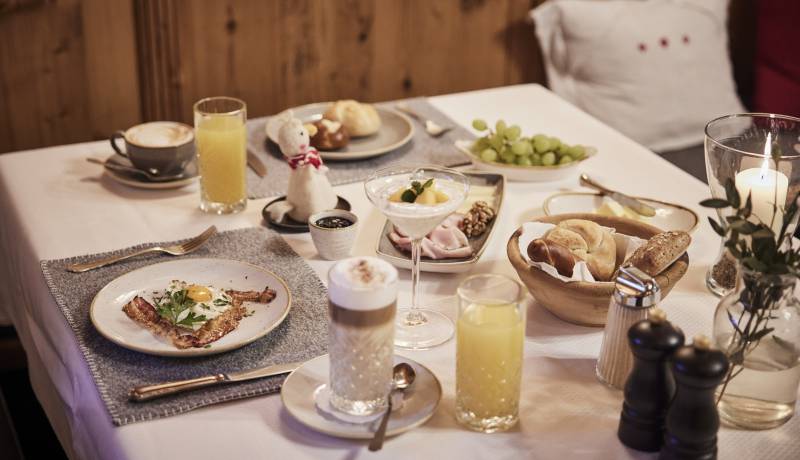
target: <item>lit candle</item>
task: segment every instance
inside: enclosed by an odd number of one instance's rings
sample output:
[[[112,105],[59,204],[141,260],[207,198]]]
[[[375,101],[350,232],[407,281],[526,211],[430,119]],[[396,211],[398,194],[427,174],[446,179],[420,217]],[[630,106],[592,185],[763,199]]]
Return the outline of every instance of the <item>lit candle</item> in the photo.
[[[769,161],[771,154],[771,135],[768,135],[764,150],[765,159],[761,167],[743,170],[735,175],[735,185],[743,203],[751,193],[752,207],[752,214],[765,224],[770,225],[774,233],[779,237],[783,216],[782,208],[785,204],[788,190],[788,180],[787,176],[776,170],[769,168]],[[773,221],[773,212],[775,215]]]

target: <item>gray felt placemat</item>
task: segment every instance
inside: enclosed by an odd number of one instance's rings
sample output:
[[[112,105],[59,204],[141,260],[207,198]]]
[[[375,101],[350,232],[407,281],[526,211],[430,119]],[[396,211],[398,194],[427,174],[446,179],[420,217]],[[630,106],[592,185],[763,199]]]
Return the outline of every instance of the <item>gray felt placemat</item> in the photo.
[[[412,120],[415,129],[412,140],[407,144],[389,153],[368,159],[348,161],[326,161],[325,165],[329,167],[328,177],[332,185],[338,185],[362,181],[377,169],[397,162],[434,164],[450,167],[469,163],[468,157],[454,146],[455,140],[466,139],[474,139],[474,135],[456,123],[429,103],[425,97],[419,97],[402,101],[421,116],[443,126],[454,126],[453,130],[438,138],[430,137],[418,122]],[[289,167],[277,146],[267,141],[265,127],[268,117],[252,119],[248,123],[248,149],[261,159],[267,165],[268,173],[266,177],[260,179],[249,167],[247,171],[247,192],[249,198],[254,199],[285,194],[288,183]],[[392,108],[398,101],[375,104],[380,107]]]
[[[268,269],[286,281],[293,297],[290,313],[282,324],[264,337],[237,350],[212,356],[196,358],[173,358],[153,356],[125,349],[103,338],[92,325],[89,316],[89,307],[96,293],[110,281],[134,269],[171,259],[171,256],[157,255],[142,257],[80,274],[65,271],[66,264],[85,261],[152,245],[147,244],[108,253],[83,256],[66,259],[41,261],[41,267],[49,288],[72,330],[114,424],[119,425],[171,416],[215,403],[277,392],[285,377],[281,376],[208,388],[142,403],[128,402],[127,395],[132,386],[191,378],[223,372],[229,372],[277,364],[306,360],[325,353],[327,349],[327,291],[313,270],[288,245],[278,234],[266,228],[251,228],[218,233],[197,251],[183,258],[221,258],[248,262]]]

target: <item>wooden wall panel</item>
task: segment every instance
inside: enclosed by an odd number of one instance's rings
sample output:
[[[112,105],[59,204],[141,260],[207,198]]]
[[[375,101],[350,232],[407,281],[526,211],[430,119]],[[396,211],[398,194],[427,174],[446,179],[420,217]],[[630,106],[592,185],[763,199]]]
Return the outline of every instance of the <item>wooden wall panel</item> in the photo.
[[[0,152],[82,141],[105,137],[114,129],[127,126],[141,119],[135,61],[133,59],[134,41],[131,0],[52,0],[48,1],[12,2],[0,9],[0,81]]]
[[[323,100],[346,98],[374,101],[421,95],[431,95],[532,81],[541,81],[541,66],[529,64],[537,58],[531,25],[525,21],[527,10],[543,0],[275,0],[267,2],[252,0],[205,1],[177,0],[143,0],[137,3],[137,29],[140,46],[141,74],[144,116],[148,119],[178,119],[191,123],[191,104],[202,97],[224,94],[243,98],[248,104],[250,117],[273,113],[289,106]],[[158,50],[165,50],[173,59],[166,59]]]

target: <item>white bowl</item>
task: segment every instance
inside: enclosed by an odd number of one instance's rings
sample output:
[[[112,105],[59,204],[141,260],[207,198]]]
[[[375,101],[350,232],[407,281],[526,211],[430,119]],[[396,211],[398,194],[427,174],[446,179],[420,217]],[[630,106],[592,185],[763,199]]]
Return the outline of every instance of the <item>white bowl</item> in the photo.
[[[473,165],[476,169],[505,175],[508,180],[530,182],[545,182],[560,181],[573,176],[577,177],[579,170],[578,166],[585,161],[597,153],[597,149],[593,147],[586,147],[586,154],[583,159],[562,165],[546,166],[524,166],[484,161],[474,154],[470,149],[474,141],[464,140],[458,140],[454,143],[458,149],[469,156]]]
[[[680,205],[647,198],[635,197],[656,209],[656,215],[652,217],[643,217],[641,221],[659,228],[665,231],[680,230],[691,233],[697,226],[699,221],[698,215],[692,210]],[[572,213],[594,213],[603,203],[603,196],[598,193],[584,192],[561,192],[550,196],[545,200],[543,206],[544,212],[546,216]]]

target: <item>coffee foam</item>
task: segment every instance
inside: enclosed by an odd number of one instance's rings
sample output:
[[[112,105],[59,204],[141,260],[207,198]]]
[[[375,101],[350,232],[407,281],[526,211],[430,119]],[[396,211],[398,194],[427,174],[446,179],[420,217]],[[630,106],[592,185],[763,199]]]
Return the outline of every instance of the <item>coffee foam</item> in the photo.
[[[152,122],[135,126],[126,131],[125,136],[126,140],[133,144],[145,147],[168,147],[180,145],[192,140],[193,136],[193,130],[185,125],[172,122]]]
[[[398,272],[392,265],[385,261],[372,257],[353,257],[337,262],[330,270],[328,274],[328,288],[330,301],[340,307],[353,310],[374,310],[383,308],[395,302],[397,296]]]

